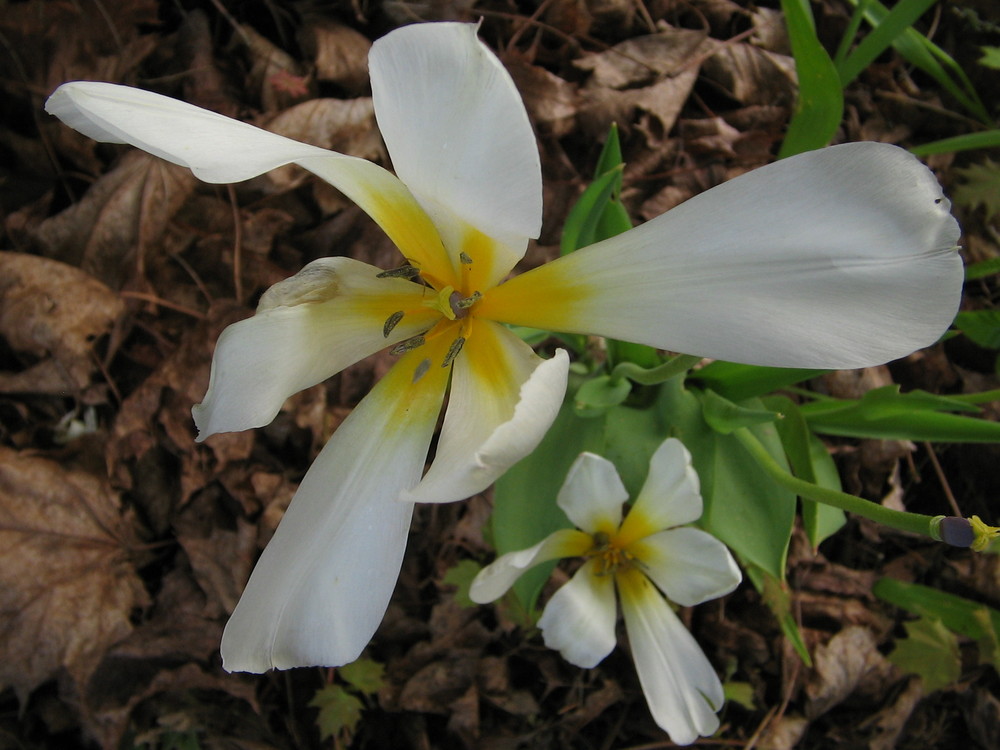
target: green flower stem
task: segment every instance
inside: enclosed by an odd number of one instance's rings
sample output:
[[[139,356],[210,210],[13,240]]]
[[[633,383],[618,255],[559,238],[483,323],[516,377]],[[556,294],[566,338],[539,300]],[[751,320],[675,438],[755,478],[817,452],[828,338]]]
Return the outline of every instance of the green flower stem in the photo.
[[[673,357],[659,366],[647,369],[630,362],[622,362],[616,366],[610,376],[613,384],[617,384],[621,379],[626,378],[642,385],[657,385],[686,372],[701,361],[702,357],[682,354]]]
[[[921,534],[936,539],[941,538],[934,533],[935,523],[940,517],[904,512],[886,508],[878,504],[853,495],[822,487],[795,477],[779,465],[753,433],[746,427],[735,430],[733,434],[750,453],[761,467],[778,483],[802,497],[859,515],[895,529]]]

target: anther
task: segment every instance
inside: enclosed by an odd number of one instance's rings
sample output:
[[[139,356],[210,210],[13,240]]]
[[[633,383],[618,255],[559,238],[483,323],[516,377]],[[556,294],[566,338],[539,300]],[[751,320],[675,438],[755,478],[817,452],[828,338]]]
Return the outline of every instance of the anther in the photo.
[[[468,316],[468,310],[483,296],[478,290],[467,298],[463,298],[459,292],[453,292],[449,297],[449,305],[457,320]]]
[[[425,337],[422,335],[418,335],[399,343],[390,349],[390,354],[395,355],[403,354],[413,350],[421,346],[425,343]]]
[[[401,321],[404,316],[404,311],[398,311],[390,315],[385,322],[383,328],[383,337],[387,338],[395,327]]]
[[[378,278],[399,278],[412,279],[417,277],[420,273],[420,269],[411,265],[405,265],[401,267],[380,272],[375,276]]]
[[[472,265],[473,261],[471,257],[463,251],[459,255],[461,263],[468,265]]]
[[[442,364],[442,367],[446,367],[450,365],[458,355],[463,347],[466,340],[464,337],[457,337],[452,343],[446,355]]]

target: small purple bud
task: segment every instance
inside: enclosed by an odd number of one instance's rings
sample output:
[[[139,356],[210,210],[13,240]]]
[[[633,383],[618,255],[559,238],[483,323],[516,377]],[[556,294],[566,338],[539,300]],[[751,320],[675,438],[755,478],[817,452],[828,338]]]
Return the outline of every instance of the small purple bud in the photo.
[[[941,541],[947,544],[958,547],[966,548],[971,546],[975,539],[975,535],[973,527],[968,519],[960,517],[946,517],[941,519],[938,531],[940,535]]]

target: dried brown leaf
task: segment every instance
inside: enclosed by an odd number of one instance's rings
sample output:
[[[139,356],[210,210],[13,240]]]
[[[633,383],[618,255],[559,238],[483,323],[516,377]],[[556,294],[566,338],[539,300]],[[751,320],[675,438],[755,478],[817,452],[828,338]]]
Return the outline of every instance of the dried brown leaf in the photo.
[[[32,233],[45,255],[81,268],[114,289],[120,288],[132,278],[137,278],[143,286],[148,253],[157,253],[159,238],[174,215],[194,189],[196,180],[190,171],[140,151],[128,151],[112,171],[104,175],[92,185],[81,201],[42,223]]]
[[[892,678],[895,669],[878,650],[872,632],[866,627],[852,626],[846,628],[836,635],[827,643],[817,648],[814,655],[815,667],[805,688],[810,701],[806,713],[813,718],[821,716],[860,688],[877,695],[885,690]]]
[[[317,17],[304,24],[300,33],[300,40],[306,55],[313,59],[317,80],[333,82],[351,94],[359,94],[367,88],[369,81],[367,60],[371,44],[368,38],[353,29],[327,18]]]
[[[108,648],[131,633],[133,611],[148,604],[147,595],[131,561],[139,540],[121,511],[119,498],[99,479],[79,469],[65,468],[53,461],[0,447],[0,633],[0,685],[13,687],[23,705],[30,691],[65,669],[78,687],[84,685]]]
[[[797,83],[794,59],[789,56],[776,54],[749,44],[722,45],[705,63],[703,69],[704,76],[715,83],[737,102],[746,105],[788,105],[794,100]]]
[[[510,73],[523,99],[530,118],[540,134],[557,138],[567,135],[572,131],[578,106],[577,96],[575,87],[567,81],[539,66],[533,65],[521,58],[511,56],[505,61],[505,65]]]
[[[0,332],[12,349],[42,359],[39,363],[23,372],[15,374],[0,373],[0,392],[62,393],[78,391],[87,386],[97,366],[91,348],[95,339],[109,332],[124,311],[123,301],[106,286],[85,272],[60,262],[20,253],[0,252]]]

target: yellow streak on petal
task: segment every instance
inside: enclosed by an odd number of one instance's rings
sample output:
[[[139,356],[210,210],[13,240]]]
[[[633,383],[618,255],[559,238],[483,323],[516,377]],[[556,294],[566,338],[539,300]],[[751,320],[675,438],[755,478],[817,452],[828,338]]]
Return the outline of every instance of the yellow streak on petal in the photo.
[[[595,285],[590,281],[573,277],[572,266],[568,262],[573,256],[567,256],[517,276],[483,294],[484,298],[477,304],[476,315],[500,322],[558,331],[586,333],[589,326],[588,321],[579,314],[579,308],[595,291]]]
[[[471,376],[475,379],[481,407],[488,412],[492,412],[492,424],[500,424],[511,417],[519,397],[520,384],[511,382],[511,375],[518,372],[517,364],[511,361],[507,347],[500,337],[495,325],[488,321],[469,318],[465,329],[467,338],[462,354],[469,366]]]
[[[461,284],[458,288],[466,298],[476,291],[484,292],[488,289],[495,274],[495,266],[501,259],[502,253],[495,240],[484,234],[474,227],[467,227],[463,241],[461,250],[473,263],[460,263]]]
[[[635,566],[623,566],[615,572],[615,579],[622,601],[629,600],[635,607],[642,607],[644,601],[651,597],[660,597],[658,591],[643,572]]]
[[[356,201],[382,228],[408,261],[420,269],[422,277],[437,288],[449,285],[458,286],[458,281],[436,227],[425,212],[401,182],[396,181],[394,189],[386,190],[383,184],[377,190],[366,190],[364,195],[355,195]]]
[[[377,388],[369,396],[381,395],[384,399],[384,408],[392,410],[391,422],[402,427],[410,422],[413,416],[432,412],[436,415],[440,407],[448,381],[450,368],[444,368],[440,366],[450,343],[446,337],[438,337],[402,355],[399,360],[380,381]],[[429,366],[422,364],[429,360]]]
[[[658,526],[655,520],[643,511],[641,507],[632,506],[614,537],[614,542],[623,548],[627,548],[635,542],[663,530],[661,526]]]

